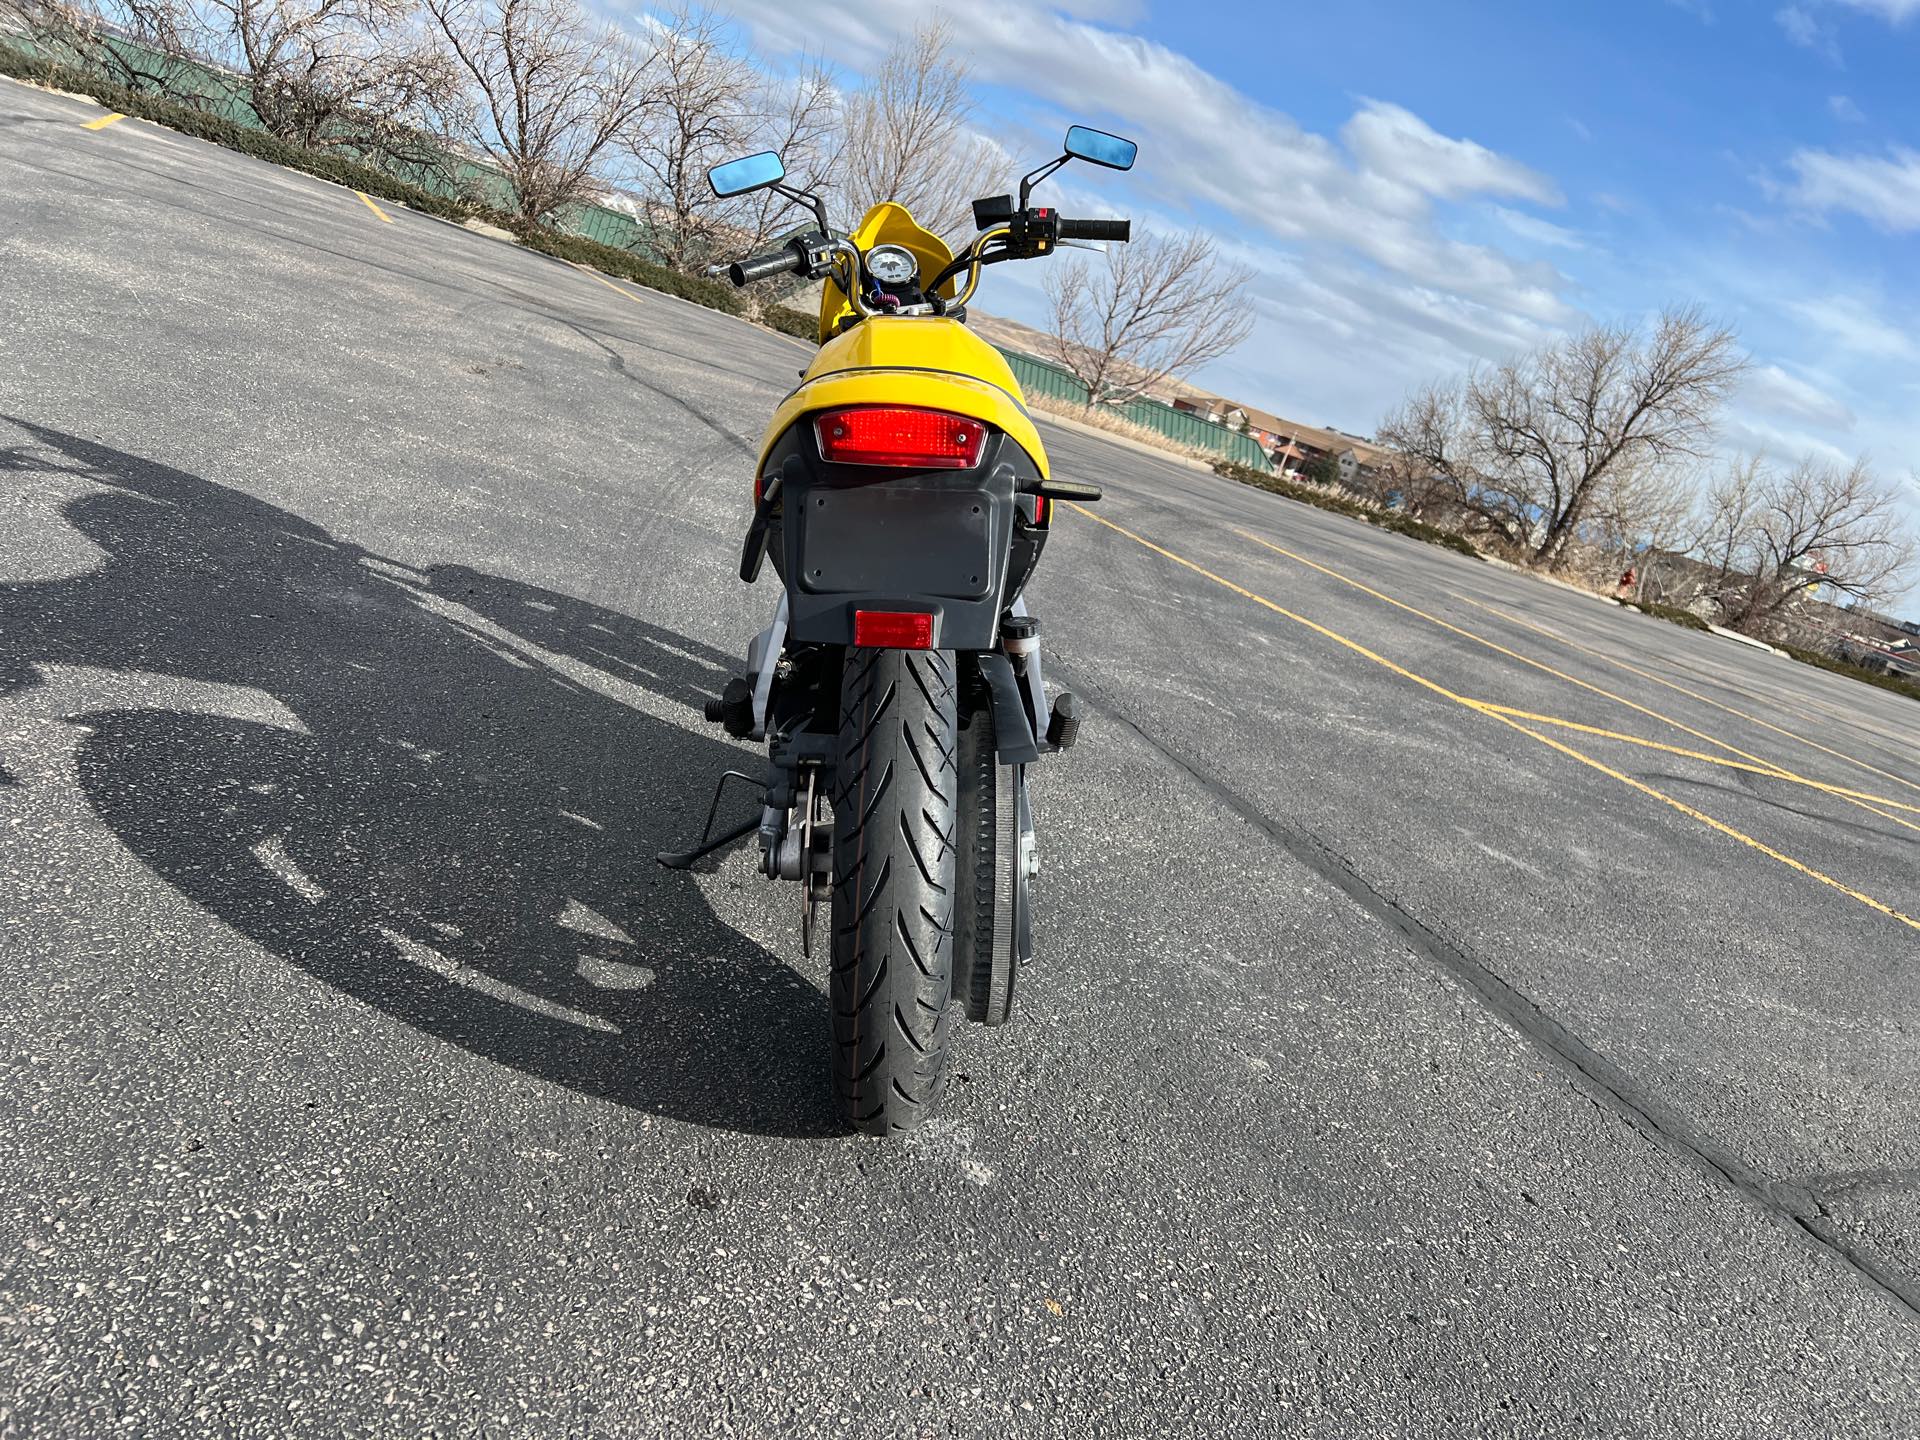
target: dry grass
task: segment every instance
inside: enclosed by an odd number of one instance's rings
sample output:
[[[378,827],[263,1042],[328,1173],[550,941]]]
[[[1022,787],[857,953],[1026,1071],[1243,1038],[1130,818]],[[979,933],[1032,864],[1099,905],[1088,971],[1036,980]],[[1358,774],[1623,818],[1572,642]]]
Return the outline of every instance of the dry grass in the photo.
[[[1176,455],[1209,464],[1220,458],[1218,453],[1182,444],[1156,431],[1099,408],[1089,409],[1078,404],[1037,393],[1029,393],[1026,397],[1029,410],[1073,420],[1097,429]]]

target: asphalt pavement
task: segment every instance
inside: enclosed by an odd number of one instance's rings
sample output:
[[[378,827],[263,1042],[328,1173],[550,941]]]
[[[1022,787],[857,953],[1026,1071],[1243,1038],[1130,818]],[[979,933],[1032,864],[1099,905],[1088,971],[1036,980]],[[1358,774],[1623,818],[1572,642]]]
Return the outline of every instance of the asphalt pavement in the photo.
[[[800,957],[797,893],[759,880],[746,853],[690,876],[651,863],[697,830],[718,774],[759,760],[698,718],[773,603],[733,575],[761,424],[806,357],[794,341],[132,120],[88,130],[97,106],[0,82],[0,1436],[1432,1436],[1436,1435],[1899,1436],[1920,1432],[1919,709],[1911,701],[1278,499],[1077,431],[1043,425],[1057,472],[1106,486],[1102,505],[1063,515],[1033,588],[1052,673],[1090,703],[1079,747],[1037,777],[1039,951],[1008,1029],[961,1030],[943,1117],[907,1144],[836,1135],[827,1106],[824,968]]]

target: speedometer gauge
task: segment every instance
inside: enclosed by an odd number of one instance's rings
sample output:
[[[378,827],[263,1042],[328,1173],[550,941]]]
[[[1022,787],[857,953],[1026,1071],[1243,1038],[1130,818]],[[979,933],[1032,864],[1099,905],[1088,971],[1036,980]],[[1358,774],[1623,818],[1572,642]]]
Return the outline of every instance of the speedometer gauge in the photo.
[[[866,257],[867,268],[876,281],[889,288],[898,288],[911,285],[917,276],[918,263],[911,251],[896,245],[880,245],[869,251]]]

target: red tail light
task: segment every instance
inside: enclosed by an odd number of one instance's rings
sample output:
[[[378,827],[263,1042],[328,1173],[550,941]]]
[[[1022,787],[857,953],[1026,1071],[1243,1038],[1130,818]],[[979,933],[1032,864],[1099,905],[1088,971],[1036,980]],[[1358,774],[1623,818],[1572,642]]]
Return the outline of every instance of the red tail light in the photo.
[[[857,647],[925,650],[932,647],[933,615],[923,612],[885,612],[856,610],[854,620],[854,643]]]
[[[969,469],[979,464],[986,440],[986,428],[980,421],[939,411],[896,407],[857,407],[828,412],[815,418],[815,430],[822,458],[828,462],[871,466],[924,469]]]

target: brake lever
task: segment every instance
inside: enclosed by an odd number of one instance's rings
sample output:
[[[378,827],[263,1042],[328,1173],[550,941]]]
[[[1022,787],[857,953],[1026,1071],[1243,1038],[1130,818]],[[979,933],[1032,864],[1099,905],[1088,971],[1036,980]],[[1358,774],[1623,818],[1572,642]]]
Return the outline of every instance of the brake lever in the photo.
[[[1055,242],[1056,246],[1060,248],[1078,248],[1104,254],[1108,253],[1108,248],[1105,242],[1088,241],[1071,239],[1062,239]]]

